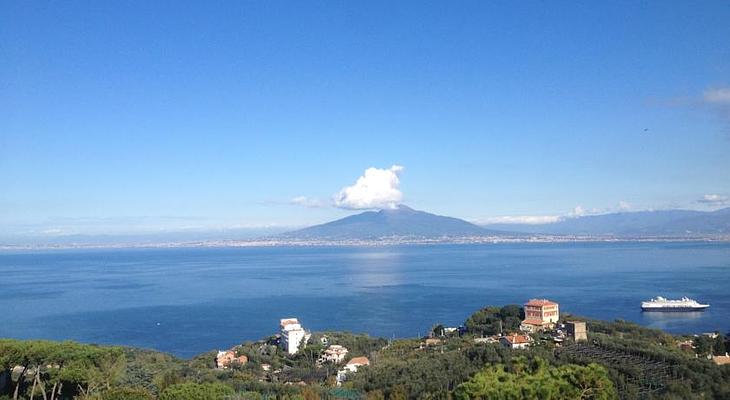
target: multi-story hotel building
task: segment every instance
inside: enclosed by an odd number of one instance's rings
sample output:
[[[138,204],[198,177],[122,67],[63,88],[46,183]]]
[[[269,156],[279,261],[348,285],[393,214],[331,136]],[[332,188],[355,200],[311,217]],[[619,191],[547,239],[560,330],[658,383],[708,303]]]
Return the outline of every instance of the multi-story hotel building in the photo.
[[[546,299],[532,299],[524,304],[525,319],[522,323],[522,329],[528,331],[535,332],[547,329],[552,329],[559,320],[559,304]]]
[[[289,354],[296,354],[302,344],[309,336],[307,333],[302,327],[297,318],[286,318],[280,320],[281,336],[281,347]]]

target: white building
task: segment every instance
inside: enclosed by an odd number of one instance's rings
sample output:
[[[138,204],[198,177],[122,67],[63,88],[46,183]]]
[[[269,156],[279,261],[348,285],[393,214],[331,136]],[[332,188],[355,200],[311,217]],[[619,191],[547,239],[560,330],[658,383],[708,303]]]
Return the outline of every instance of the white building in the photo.
[[[286,318],[280,320],[281,336],[281,347],[289,354],[296,354],[299,350],[301,345],[307,341],[310,335],[304,330],[299,322],[297,318]]]
[[[500,343],[504,346],[508,348],[515,349],[524,349],[530,346],[532,342],[532,338],[528,335],[516,334],[510,334],[512,335],[507,335],[500,338]]]
[[[324,352],[322,356],[322,362],[338,363],[342,362],[348,353],[348,349],[340,345],[330,345]]]
[[[336,379],[338,387],[347,379],[347,374],[357,372],[358,368],[362,366],[369,366],[370,364],[368,357],[354,357],[340,370],[338,371]]]

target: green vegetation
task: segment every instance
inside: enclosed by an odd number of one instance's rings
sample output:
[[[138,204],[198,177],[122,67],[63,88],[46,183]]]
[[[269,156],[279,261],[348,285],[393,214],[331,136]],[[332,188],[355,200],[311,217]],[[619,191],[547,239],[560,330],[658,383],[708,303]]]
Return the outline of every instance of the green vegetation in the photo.
[[[695,337],[693,340],[693,345],[695,346],[697,354],[704,356],[711,354],[725,354],[730,347],[730,343],[728,343],[728,339],[722,334],[719,334],[714,338],[704,335]]]
[[[117,379],[124,372],[125,360],[123,349],[116,347],[103,347],[77,344],[72,342],[21,341],[2,339],[0,343],[0,368],[6,376],[10,376],[12,384],[6,385],[13,399],[18,399],[22,393],[30,398],[37,396],[47,399],[65,398],[78,396],[87,397],[106,390],[110,390]]]
[[[341,332],[314,333],[303,351],[291,357],[277,346],[275,337],[235,346],[235,353],[248,357],[248,362],[220,370],[215,367],[215,352],[207,352],[187,361],[154,351],[63,342],[0,340],[0,399],[160,400],[364,399],[616,399],[730,399],[730,366],[717,366],[707,358],[708,354],[722,354],[729,347],[725,336],[678,337],[623,321],[608,322],[588,320],[589,341],[584,343],[556,342],[549,333],[533,335],[534,345],[525,350],[512,350],[495,343],[478,342],[473,339],[518,330],[523,313],[519,306],[511,305],[503,307],[487,307],[474,313],[465,323],[466,333],[461,336],[438,324],[431,330],[436,340],[412,339],[389,340]],[[349,374],[341,386],[337,386],[335,377],[348,358],[367,356],[372,364]],[[323,362],[320,357],[326,347],[332,344],[344,345],[350,352],[342,363]]]
[[[187,383],[175,384],[168,387],[159,395],[159,400],[197,400],[220,399],[231,397],[235,392],[232,387],[219,383],[212,383],[200,384],[188,382]]]
[[[524,311],[519,305],[509,305],[502,307],[486,307],[470,316],[465,323],[468,332],[477,336],[486,336],[499,334],[501,332],[507,332],[516,331],[524,318]]]
[[[515,399],[538,400],[567,399],[586,399],[607,400],[618,399],[618,394],[605,368],[595,364],[590,364],[586,366],[564,365],[557,367],[550,366],[543,359],[537,358],[529,362],[523,357],[519,357],[511,366],[511,371],[508,371],[507,366],[500,364],[488,367],[457,387],[455,394],[456,399],[483,399],[504,400]]]

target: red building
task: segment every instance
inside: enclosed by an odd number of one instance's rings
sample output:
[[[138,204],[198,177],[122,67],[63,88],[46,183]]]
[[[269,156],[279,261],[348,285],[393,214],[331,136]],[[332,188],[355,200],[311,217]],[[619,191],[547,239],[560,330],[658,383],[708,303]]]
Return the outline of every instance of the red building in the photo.
[[[528,331],[535,332],[547,329],[552,329],[559,320],[559,304],[546,299],[532,299],[524,304],[525,319],[522,323],[522,329]]]

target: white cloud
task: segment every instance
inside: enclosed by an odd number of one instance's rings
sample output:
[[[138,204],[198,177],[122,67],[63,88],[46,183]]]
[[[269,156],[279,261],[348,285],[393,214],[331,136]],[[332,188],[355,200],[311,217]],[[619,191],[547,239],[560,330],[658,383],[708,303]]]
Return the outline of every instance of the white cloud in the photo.
[[[703,100],[708,103],[722,105],[730,105],[730,87],[726,88],[717,88],[705,90],[703,94]]]
[[[710,205],[722,205],[730,203],[730,199],[728,196],[716,194],[706,194],[701,198],[697,202]]]
[[[292,204],[306,207],[311,208],[320,208],[326,206],[326,202],[319,199],[306,197],[307,196],[297,196],[290,200],[289,203]]]
[[[561,221],[567,218],[573,218],[611,213],[614,212],[625,212],[633,209],[632,205],[625,201],[619,201],[617,205],[605,208],[586,208],[582,205],[577,205],[570,211],[562,215],[517,216],[502,216],[482,218],[475,221],[480,224],[547,224]]]
[[[593,208],[589,209],[586,208],[582,205],[577,205],[569,212],[565,216],[565,218],[574,218],[592,215],[601,214],[602,210],[597,208]]]
[[[555,215],[545,215],[543,216],[505,216],[489,217],[477,220],[476,223],[485,225],[490,224],[521,224],[536,225],[557,222],[563,219],[563,217]]]
[[[588,209],[581,205],[577,205],[573,210],[566,215],[566,217],[578,217],[596,215],[619,212],[623,212],[628,211],[633,209],[633,206],[628,202],[623,200],[618,202],[615,206],[611,206],[603,208],[596,208],[596,207]]]
[[[383,209],[394,208],[403,200],[403,195],[399,188],[400,184],[399,174],[403,171],[403,167],[398,165],[394,165],[387,169],[381,169],[372,167],[367,169],[361,177],[351,186],[346,187],[342,189],[333,197],[334,203],[338,208],[353,209]]]
[[[574,217],[583,216],[587,214],[589,212],[581,205],[577,205],[569,214],[569,216]]]

